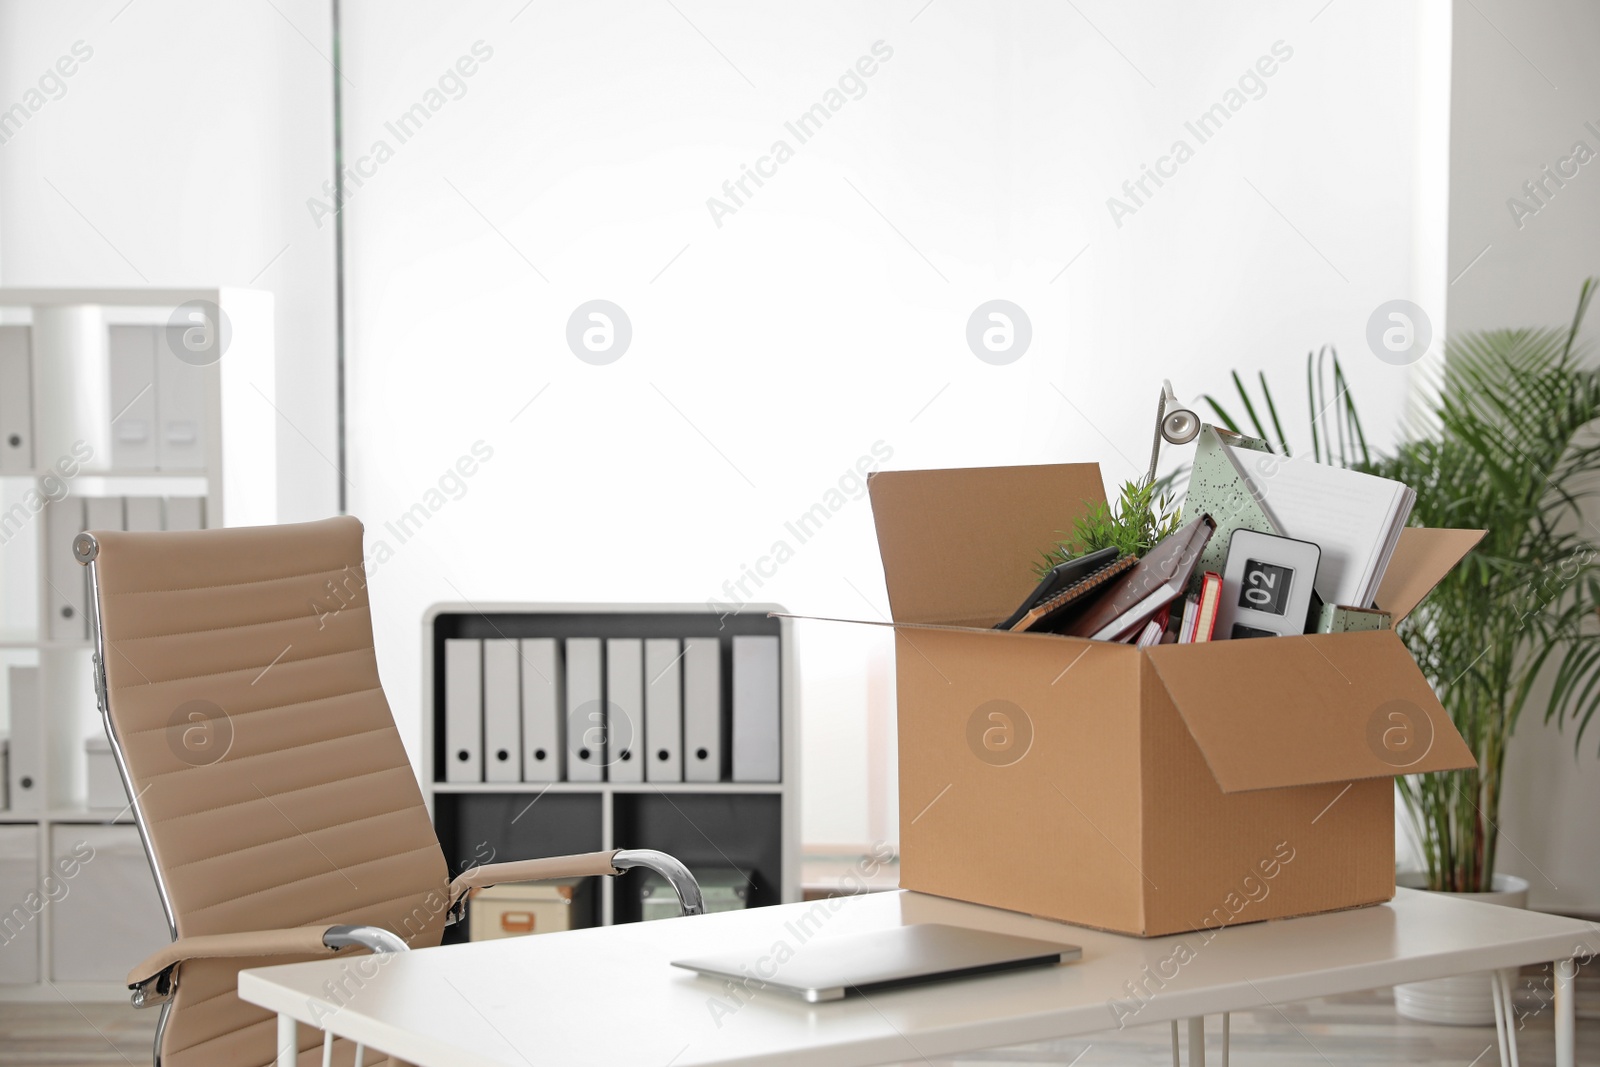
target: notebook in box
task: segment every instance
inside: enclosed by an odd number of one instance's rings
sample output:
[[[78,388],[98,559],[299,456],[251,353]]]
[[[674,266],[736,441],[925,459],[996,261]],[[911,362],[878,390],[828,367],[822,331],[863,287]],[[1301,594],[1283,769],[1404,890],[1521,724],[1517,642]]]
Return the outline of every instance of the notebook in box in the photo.
[[[1209,515],[1201,515],[1157,544],[1123,577],[1111,585],[1060,631],[1068,635],[1098,640],[1114,639],[1143,622],[1162,607],[1183,593],[1216,525]]]

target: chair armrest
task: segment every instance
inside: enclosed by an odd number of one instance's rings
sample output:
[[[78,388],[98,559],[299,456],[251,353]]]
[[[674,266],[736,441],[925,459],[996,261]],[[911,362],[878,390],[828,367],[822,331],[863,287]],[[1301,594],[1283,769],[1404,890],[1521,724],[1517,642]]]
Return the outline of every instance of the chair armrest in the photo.
[[[669,855],[651,850],[611,850],[577,855],[490,864],[468,869],[451,882],[449,894],[451,922],[458,920],[463,913],[464,903],[470,891],[504,883],[524,882],[588,876],[614,876],[634,867],[644,867],[654,871],[666,879],[678,895],[683,915],[698,915],[704,912],[702,897],[696,880],[684,865]]]
[[[457,876],[450,885],[449,895],[452,905],[464,898],[469,891],[499,884],[536,881],[589,876],[613,876],[620,873],[611,860],[618,850],[488,864],[472,868]]]
[[[319,926],[186,937],[181,937],[153,953],[129,972],[127,982],[130,988],[137,987],[180,963],[193,959],[230,958],[285,955],[331,955],[335,950],[325,944],[323,938],[329,927]]]
[[[408,951],[409,947],[402,938],[383,928],[369,925],[333,925],[221,934],[179,938],[149,956],[129,973],[127,981],[135,1008],[149,1007],[170,999],[175,989],[174,979],[177,968],[187,960],[288,955],[301,956],[332,955],[348,947],[363,947],[380,954]]]

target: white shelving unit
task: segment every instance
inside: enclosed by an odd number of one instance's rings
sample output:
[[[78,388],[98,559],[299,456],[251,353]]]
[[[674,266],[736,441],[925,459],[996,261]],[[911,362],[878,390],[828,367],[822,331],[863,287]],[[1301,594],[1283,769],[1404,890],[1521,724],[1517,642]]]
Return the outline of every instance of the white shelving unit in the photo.
[[[128,994],[121,978],[143,950],[127,950],[142,940],[153,950],[170,937],[130,812],[88,808],[85,740],[103,730],[92,688],[90,640],[53,634],[53,596],[71,603],[73,619],[86,621],[83,594],[50,581],[58,552],[70,560],[70,533],[57,545],[45,507],[32,507],[36,499],[161,498],[163,515],[172,501],[198,501],[206,526],[270,524],[276,519],[276,425],[272,295],[264,292],[228,288],[60,289],[0,288],[0,329],[27,331],[26,442],[0,437],[0,451],[25,449],[25,462],[11,451],[0,471],[0,698],[10,732],[10,667],[38,667],[37,810],[0,809],[0,833],[11,852],[6,891],[19,899],[0,898],[0,974],[14,973],[27,952],[35,953],[34,982],[0,981],[0,1001],[123,1000]],[[178,374],[197,402],[193,460],[166,469],[116,465],[118,457],[109,334],[113,327],[148,327],[153,334],[194,323],[185,306],[199,301],[228,323],[227,342],[214,361],[184,361]],[[19,886],[16,856],[26,844],[31,830],[35,908]],[[75,847],[92,857],[64,876],[59,859]],[[180,359],[153,342],[157,361]],[[13,390],[12,414],[18,383],[0,380],[0,390]]]
[[[651,848],[677,855],[690,867],[734,867],[752,873],[752,905],[801,900],[798,781],[797,678],[791,620],[766,617],[777,605],[748,605],[737,615],[722,617],[702,604],[448,603],[431,606],[423,620],[423,791],[453,875],[491,847],[499,860],[623,848]],[[734,635],[766,635],[779,637],[780,780],[776,782],[694,781],[622,782],[446,782],[444,768],[443,656],[446,638],[613,637],[718,637],[724,641],[723,716],[730,715],[729,642]],[[635,919],[638,909],[618,894],[634,890],[638,871],[617,879],[600,879],[597,921],[602,925]]]

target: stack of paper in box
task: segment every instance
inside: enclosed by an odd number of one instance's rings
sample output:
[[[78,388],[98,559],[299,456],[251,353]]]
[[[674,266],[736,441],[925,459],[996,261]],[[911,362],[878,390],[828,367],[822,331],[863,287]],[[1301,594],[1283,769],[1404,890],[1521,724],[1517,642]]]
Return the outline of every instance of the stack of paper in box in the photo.
[[[1224,450],[1253,488],[1264,511],[1282,536],[1316,543],[1321,549],[1321,563],[1317,569],[1316,590],[1325,603],[1370,609],[1416,499],[1414,490],[1399,482],[1320,463],[1306,457],[1287,457],[1224,446]]]

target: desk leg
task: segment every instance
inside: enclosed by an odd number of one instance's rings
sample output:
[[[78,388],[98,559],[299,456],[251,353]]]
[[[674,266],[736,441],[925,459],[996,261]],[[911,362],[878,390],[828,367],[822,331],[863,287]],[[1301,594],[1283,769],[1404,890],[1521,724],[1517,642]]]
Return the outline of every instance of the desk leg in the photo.
[[[1575,990],[1577,966],[1575,961],[1571,959],[1554,963],[1555,979],[1555,1057],[1556,1067],[1576,1067],[1575,1050]]]
[[[299,1058],[298,1045],[297,1022],[292,1016],[280,1013],[277,1020],[277,1067],[297,1067]]]
[[[1175,1019],[1171,1021],[1171,1039],[1172,1067],[1182,1067],[1181,1062],[1179,1040],[1178,1022]]]
[[[1229,1067],[1230,1051],[1230,1013],[1224,1012],[1222,1016],[1222,1032],[1221,1067]]]
[[[1205,1020],[1202,1015],[1188,1019],[1188,1067],[1205,1067]]]
[[[1509,1067],[1510,1061],[1508,1057],[1508,1033],[1515,1020],[1508,1020],[1506,1009],[1508,1000],[1504,994],[1504,973],[1499,971],[1490,971],[1489,975],[1497,1035],[1500,1067]]]
[[[1510,1055],[1509,1067],[1520,1067],[1519,1057],[1517,1016],[1514,1005],[1514,992],[1518,979],[1519,969],[1514,968],[1498,972],[1500,980],[1500,992],[1504,1002],[1504,1012],[1506,1021],[1507,1043]]]

